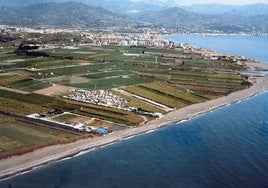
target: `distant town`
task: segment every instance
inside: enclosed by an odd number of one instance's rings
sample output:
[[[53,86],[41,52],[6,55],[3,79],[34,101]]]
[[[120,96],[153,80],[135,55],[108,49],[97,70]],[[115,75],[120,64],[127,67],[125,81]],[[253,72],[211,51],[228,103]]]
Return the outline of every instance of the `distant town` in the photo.
[[[162,37],[163,34],[169,34],[173,31],[159,30],[155,30],[147,28],[141,33],[116,33],[112,32],[108,33],[99,33],[91,32],[86,30],[60,29],[35,29],[18,27],[0,26],[2,38],[1,40],[6,41],[11,40],[15,38],[23,38],[27,37],[29,45],[33,45],[38,46],[38,50],[52,49],[62,47],[66,49],[75,49],[78,47],[90,45],[105,46],[111,45],[114,46],[143,46],[161,48],[167,48],[197,53],[201,55],[206,59],[215,60],[228,60],[236,62],[243,61],[248,61],[253,59],[251,59],[239,56],[235,56],[218,52],[208,50],[182,43],[177,43],[173,41],[163,40]],[[40,41],[42,41],[43,37],[39,38],[32,38],[27,36],[30,34],[40,34],[44,35],[63,34],[70,34],[76,37],[75,38],[65,39],[64,43],[58,43],[48,44],[44,44]],[[195,34],[191,32],[187,34]],[[19,44],[14,43],[15,46]]]

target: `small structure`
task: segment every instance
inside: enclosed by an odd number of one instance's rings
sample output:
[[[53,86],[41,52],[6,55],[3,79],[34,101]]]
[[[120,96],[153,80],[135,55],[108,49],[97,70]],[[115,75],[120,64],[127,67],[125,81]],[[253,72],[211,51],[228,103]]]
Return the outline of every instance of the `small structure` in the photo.
[[[108,134],[108,130],[105,128],[97,128],[95,131],[96,133],[101,134]]]

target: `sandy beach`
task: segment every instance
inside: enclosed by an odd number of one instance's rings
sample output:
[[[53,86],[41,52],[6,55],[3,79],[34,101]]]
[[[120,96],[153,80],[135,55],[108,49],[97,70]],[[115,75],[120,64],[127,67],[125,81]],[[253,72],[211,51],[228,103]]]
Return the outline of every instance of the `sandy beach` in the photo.
[[[136,135],[160,128],[161,127],[184,120],[195,117],[198,115],[206,113],[210,111],[229,104],[234,103],[238,101],[246,99],[258,93],[268,90],[268,76],[264,77],[260,77],[254,78],[255,82],[250,88],[245,90],[234,92],[224,97],[209,101],[188,106],[184,108],[173,111],[169,113],[162,118],[153,120],[142,126],[133,128],[126,129],[119,131],[114,132],[109,134],[105,136],[88,139],[80,140],[72,143],[61,145],[56,145],[43,148],[30,153],[25,154],[20,156],[16,156],[9,158],[0,160],[0,179],[2,179],[16,174],[22,172],[30,170],[35,167],[65,158],[77,154],[82,151],[102,146]]]

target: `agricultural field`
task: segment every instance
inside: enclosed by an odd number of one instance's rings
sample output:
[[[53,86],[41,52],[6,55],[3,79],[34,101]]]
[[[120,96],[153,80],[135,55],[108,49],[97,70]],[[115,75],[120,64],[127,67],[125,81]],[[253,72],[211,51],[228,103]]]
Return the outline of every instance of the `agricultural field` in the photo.
[[[159,103],[171,108],[181,108],[186,106],[187,105],[184,100],[178,100],[178,98],[172,96],[164,95],[160,92],[155,90],[153,90],[146,88],[141,85],[137,86],[132,86],[125,88],[126,91],[143,97]]]
[[[119,93],[121,92],[115,91],[113,90],[112,92],[118,96],[120,96],[126,99],[127,99],[128,102],[128,106],[134,107],[140,110],[147,112],[155,112],[163,114],[164,114],[168,113],[166,111],[161,109],[158,107],[151,104],[145,102],[141,100],[130,96],[125,94]]]
[[[32,151],[38,148],[55,144],[66,143],[79,139],[79,136],[66,132],[39,126],[33,125],[18,121],[14,118],[0,115],[0,159],[8,157],[13,155],[17,155]]]
[[[61,98],[60,88],[64,88],[61,92],[69,92],[73,89],[98,90],[110,90],[124,98],[128,101],[127,106],[135,108],[145,112],[166,114],[167,111],[133,96],[115,91],[116,88],[158,103],[174,109],[220,97],[234,91],[247,88],[246,78],[234,72],[243,69],[244,67],[230,62],[207,60],[202,59],[200,55],[192,53],[187,53],[170,49],[146,47],[104,46],[98,46],[90,45],[86,46],[67,47],[61,46],[51,49],[44,49],[45,56],[31,56],[24,54],[20,54],[12,53],[12,48],[5,47],[1,49],[4,52],[6,48],[9,53],[1,53],[0,58],[1,71],[0,72],[0,85],[7,88],[25,91],[31,93],[26,95],[9,91],[0,90],[0,95],[2,102],[2,109],[7,112],[22,115],[26,115],[36,112],[40,113],[57,108],[72,112],[89,117],[110,121],[131,126],[136,126],[145,122],[149,117],[143,117],[137,113],[128,111],[95,105],[90,105]],[[50,94],[54,97],[45,96]],[[52,91],[55,86],[55,93]]]
[[[64,113],[66,114],[61,114],[53,117],[51,118],[53,121],[57,121],[63,123],[72,124],[76,124],[80,123],[87,122],[91,123],[93,120],[91,118],[85,117],[70,113]]]
[[[73,125],[81,123],[91,126],[96,127],[104,127],[111,131],[121,130],[127,128],[124,126],[120,125],[110,122],[98,119],[80,115],[71,113],[64,113],[50,118],[51,120],[56,121],[61,123],[65,123],[71,125]]]
[[[41,81],[30,78],[28,76],[22,75],[9,75],[7,76],[0,76],[0,86],[3,86],[12,88],[21,90],[33,92],[31,91],[39,90],[50,86],[52,85],[45,81]]]

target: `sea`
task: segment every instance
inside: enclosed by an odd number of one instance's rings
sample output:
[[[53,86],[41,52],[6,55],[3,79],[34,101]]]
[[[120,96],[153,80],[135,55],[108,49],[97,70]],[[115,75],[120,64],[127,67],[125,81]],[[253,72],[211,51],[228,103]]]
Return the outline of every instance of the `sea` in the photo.
[[[207,49],[241,56],[248,57],[252,58],[256,60],[268,63],[268,36],[261,36],[241,35],[167,35],[162,38],[169,40],[175,41],[179,43],[193,45],[191,46],[201,47]]]
[[[57,162],[53,162],[35,169],[1,181],[0,188],[111,188],[196,188],[246,187],[255,188],[268,187],[268,92],[263,92],[245,100],[220,108],[186,121],[176,123],[157,130],[119,141],[111,145],[93,149]],[[224,52],[245,56],[268,62],[268,37],[234,36],[211,36],[197,35],[193,36],[181,35],[171,35],[164,38],[180,42]]]

